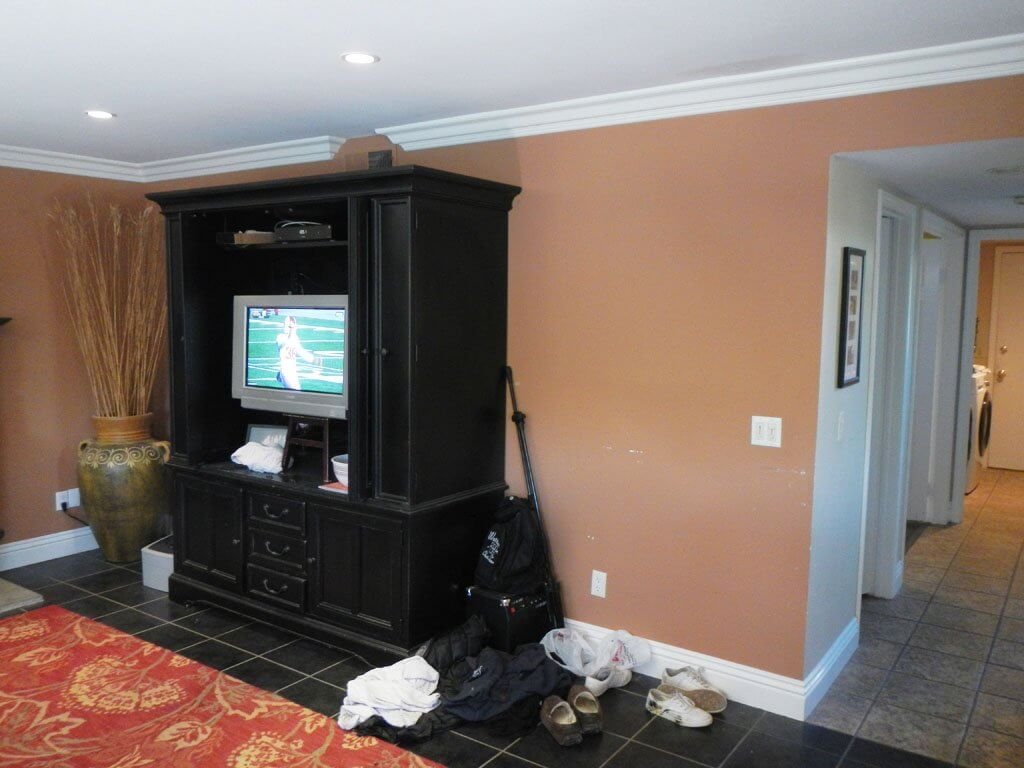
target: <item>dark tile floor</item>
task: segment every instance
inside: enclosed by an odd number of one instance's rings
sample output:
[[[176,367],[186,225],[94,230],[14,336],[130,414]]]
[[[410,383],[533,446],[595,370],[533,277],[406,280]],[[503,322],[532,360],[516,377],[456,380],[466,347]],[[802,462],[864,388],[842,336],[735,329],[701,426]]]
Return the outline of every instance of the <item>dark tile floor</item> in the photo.
[[[857,652],[809,719],[814,724],[972,768],[1019,768],[1024,765],[1024,501],[1024,473],[986,469],[977,489],[967,496],[962,525],[924,527],[906,555],[903,590],[895,600],[863,599],[860,642]]]
[[[626,688],[610,690],[600,699],[605,712],[605,731],[572,748],[559,748],[542,727],[519,739],[491,735],[485,724],[469,724],[413,747],[413,751],[451,768],[680,768],[702,766],[730,768],[881,768],[947,765],[937,761],[817,725],[803,723],[734,702],[705,729],[686,729],[647,714],[644,707],[646,691],[656,681],[639,676]],[[4,572],[2,577],[41,593],[49,604],[57,604],[218,669],[327,715],[337,715],[347,682],[372,666],[350,651],[323,645],[214,608],[186,607],[170,602],[165,594],[142,586],[139,566],[119,567],[105,563],[96,551]]]

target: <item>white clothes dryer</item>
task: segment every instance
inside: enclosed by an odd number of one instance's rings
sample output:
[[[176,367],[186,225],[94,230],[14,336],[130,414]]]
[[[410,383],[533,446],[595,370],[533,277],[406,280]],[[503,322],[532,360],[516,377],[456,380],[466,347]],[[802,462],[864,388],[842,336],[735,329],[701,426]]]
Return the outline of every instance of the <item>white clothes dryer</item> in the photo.
[[[976,448],[979,467],[983,469],[987,464],[987,450],[991,434],[992,408],[991,390],[992,384],[992,371],[986,367],[980,367],[983,378],[982,386],[977,390],[978,411]]]
[[[987,447],[991,416],[991,404],[988,399],[989,369],[975,364],[972,379],[973,397],[971,403],[968,434],[967,467],[967,480],[965,486],[965,495],[977,489],[983,464],[983,452]]]

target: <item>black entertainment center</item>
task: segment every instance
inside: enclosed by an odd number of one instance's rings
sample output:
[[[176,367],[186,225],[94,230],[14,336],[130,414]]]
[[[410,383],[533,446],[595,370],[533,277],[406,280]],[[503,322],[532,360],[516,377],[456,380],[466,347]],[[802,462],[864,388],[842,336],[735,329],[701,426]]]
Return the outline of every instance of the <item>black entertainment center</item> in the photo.
[[[465,607],[461,589],[470,583],[481,541],[504,490],[506,325],[507,309],[507,216],[518,187],[414,166],[152,194],[166,217],[169,293],[174,572],[170,579],[171,599],[213,604],[318,638],[356,643],[378,660],[403,656],[427,638],[462,621]],[[347,419],[329,418],[330,454],[349,454],[349,494],[322,490],[321,453],[295,451],[296,464],[279,475],[253,472],[228,460],[253,424],[287,425],[287,411],[245,409],[232,392],[232,360],[239,346],[232,328],[235,296],[347,296],[343,373]],[[329,225],[330,238],[247,243],[230,233],[265,232],[284,220]]]

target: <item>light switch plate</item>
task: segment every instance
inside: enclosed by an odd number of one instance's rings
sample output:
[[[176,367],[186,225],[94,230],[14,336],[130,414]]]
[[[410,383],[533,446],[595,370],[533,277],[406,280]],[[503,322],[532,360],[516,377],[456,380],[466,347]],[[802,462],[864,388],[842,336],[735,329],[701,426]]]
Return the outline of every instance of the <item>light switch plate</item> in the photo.
[[[752,416],[751,425],[751,444],[756,446],[781,447],[782,437],[782,418],[776,417]]]

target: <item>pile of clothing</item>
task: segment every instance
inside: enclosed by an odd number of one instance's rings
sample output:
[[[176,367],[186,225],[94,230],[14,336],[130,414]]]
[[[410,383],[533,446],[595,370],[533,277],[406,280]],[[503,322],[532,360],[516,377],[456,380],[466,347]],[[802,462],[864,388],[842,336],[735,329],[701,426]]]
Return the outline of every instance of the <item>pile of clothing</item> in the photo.
[[[338,720],[340,727],[400,744],[415,743],[467,722],[485,723],[493,736],[523,736],[542,722],[551,730],[551,710],[568,696],[575,711],[592,713],[587,732],[600,731],[600,709],[595,699],[610,688],[629,683],[632,669],[651,658],[647,644],[623,631],[613,633],[593,648],[581,634],[569,629],[553,629],[539,643],[523,644],[510,654],[487,646],[488,630],[482,618],[474,615],[463,625],[426,643],[415,655],[387,667],[374,669],[349,681]]]
[[[571,674],[549,658],[542,644],[524,644],[510,654],[486,646],[487,628],[480,616],[474,616],[459,628],[430,641],[415,655],[390,666],[371,670],[349,682],[339,717],[339,726],[363,735],[372,735],[397,744],[418,742],[466,722],[486,722],[494,735],[523,736],[538,724],[542,699],[553,694],[565,695],[574,680]]]

